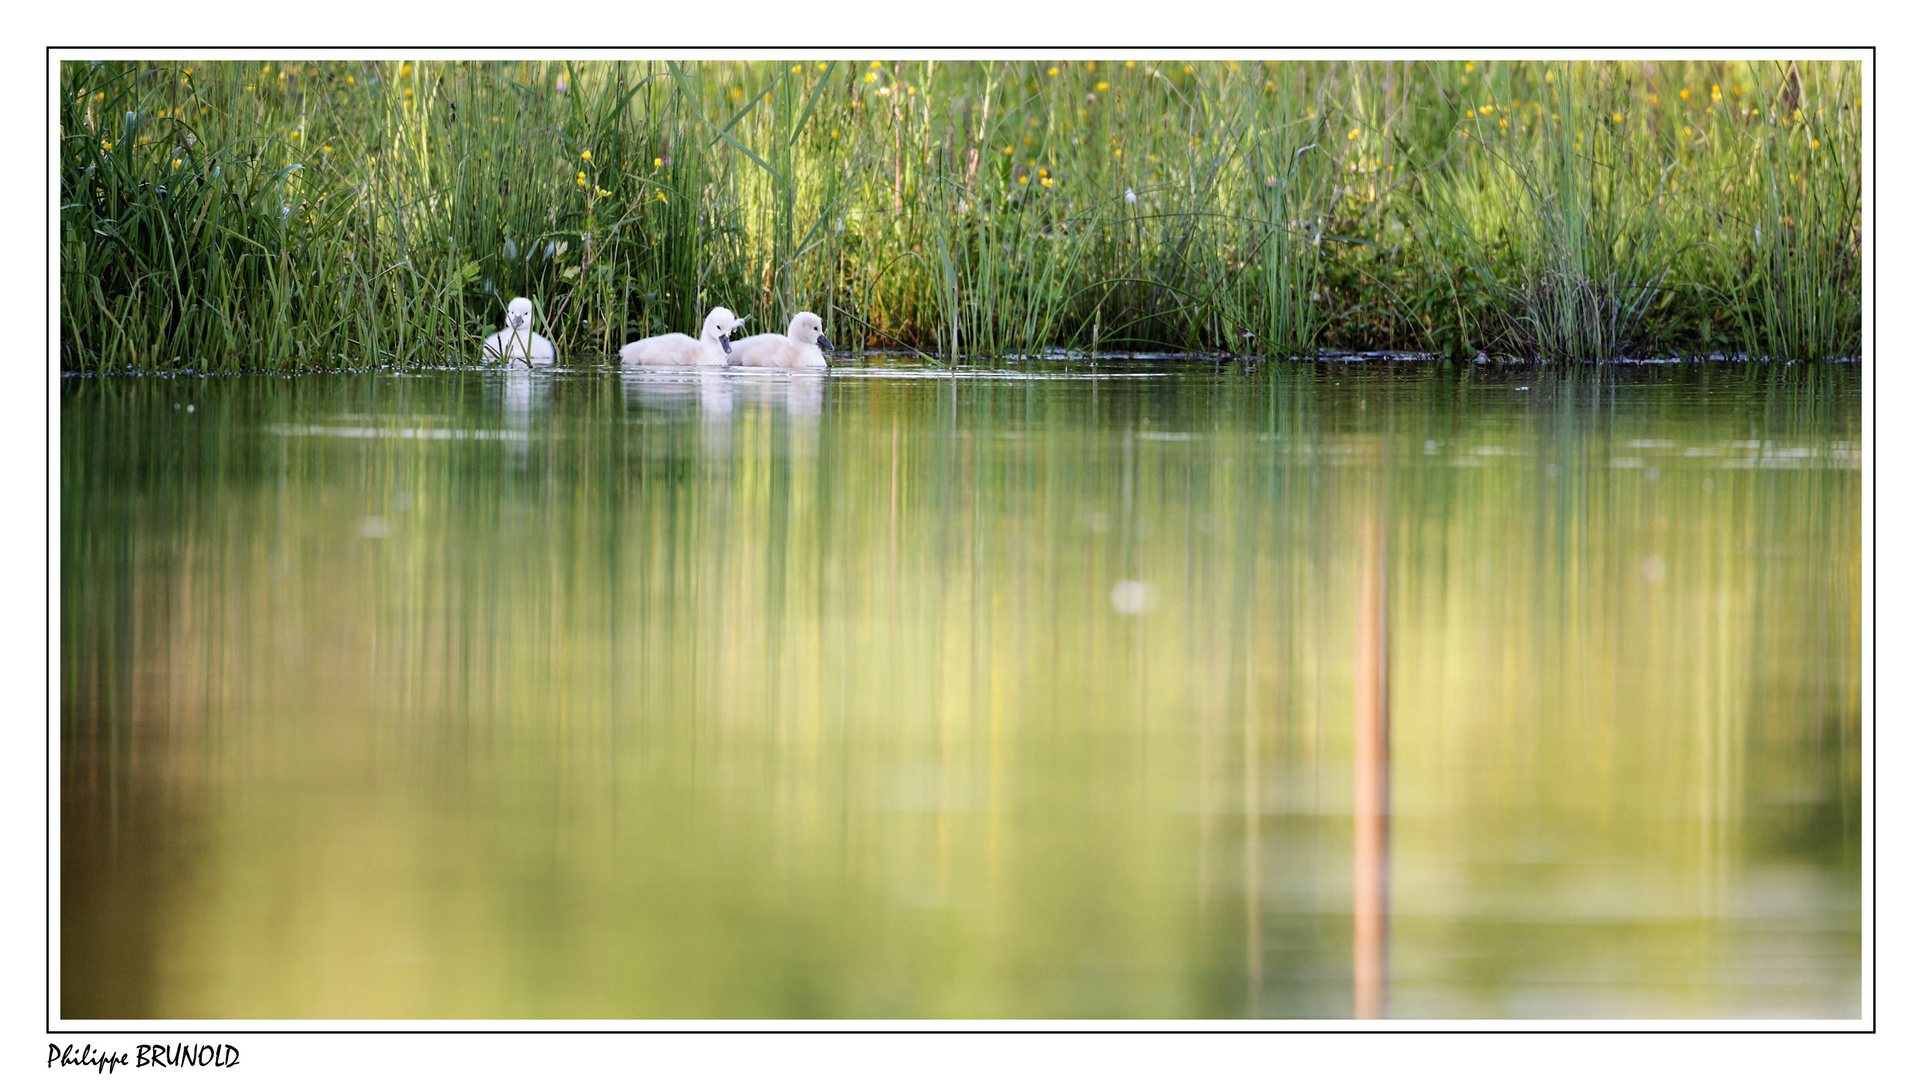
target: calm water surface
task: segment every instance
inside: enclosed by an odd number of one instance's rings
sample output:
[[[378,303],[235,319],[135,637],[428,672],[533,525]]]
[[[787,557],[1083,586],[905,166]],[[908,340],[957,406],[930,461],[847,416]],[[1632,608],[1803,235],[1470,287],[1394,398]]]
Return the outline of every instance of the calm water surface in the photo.
[[[68,1017],[1750,1017],[1856,1017],[1861,1009],[1860,369],[1689,365],[1556,372],[1413,364],[1178,366],[1111,362],[957,376],[884,365],[819,376],[462,371],[299,378],[67,379],[61,411],[61,1012]]]

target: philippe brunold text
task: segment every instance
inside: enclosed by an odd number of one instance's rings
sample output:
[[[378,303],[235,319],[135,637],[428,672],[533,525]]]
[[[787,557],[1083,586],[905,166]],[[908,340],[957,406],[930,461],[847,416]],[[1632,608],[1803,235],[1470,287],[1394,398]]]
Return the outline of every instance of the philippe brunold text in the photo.
[[[241,1056],[234,1045],[196,1044],[140,1044],[135,1047],[131,1060],[126,1052],[94,1047],[89,1043],[82,1046],[49,1044],[48,1067],[93,1067],[101,1074],[112,1074],[117,1067],[131,1065],[136,1068],[155,1066],[164,1067],[205,1067],[228,1068],[238,1065]]]

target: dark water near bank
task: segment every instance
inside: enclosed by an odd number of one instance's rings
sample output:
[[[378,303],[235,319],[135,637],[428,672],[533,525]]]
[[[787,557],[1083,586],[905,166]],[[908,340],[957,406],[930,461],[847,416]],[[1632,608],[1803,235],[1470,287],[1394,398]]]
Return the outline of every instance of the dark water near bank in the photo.
[[[1016,377],[863,368],[820,377],[555,371],[66,381],[61,410],[60,1011],[69,1017],[1350,1017],[1855,1017],[1861,1010],[1860,370],[1853,366],[1682,365],[1555,372],[1398,364],[1237,367],[1055,365]]]

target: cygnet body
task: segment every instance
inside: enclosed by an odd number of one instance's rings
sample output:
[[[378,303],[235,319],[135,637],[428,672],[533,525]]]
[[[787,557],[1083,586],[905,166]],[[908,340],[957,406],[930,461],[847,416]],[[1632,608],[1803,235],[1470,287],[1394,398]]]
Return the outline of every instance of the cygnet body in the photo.
[[[738,343],[735,351],[741,366],[801,369],[823,369],[828,366],[824,352],[832,347],[824,334],[821,318],[810,312],[801,312],[792,317],[786,335],[769,333],[752,336]]]
[[[723,367],[729,363],[729,335],[746,321],[737,318],[726,307],[715,307],[705,320],[699,340],[680,333],[669,333],[629,343],[620,350],[621,363],[628,366]]]
[[[483,345],[483,355],[485,359],[518,361],[530,364],[548,364],[554,362],[555,356],[553,346],[549,340],[533,332],[531,328],[533,305],[529,298],[517,297],[508,304],[507,327],[487,337]]]

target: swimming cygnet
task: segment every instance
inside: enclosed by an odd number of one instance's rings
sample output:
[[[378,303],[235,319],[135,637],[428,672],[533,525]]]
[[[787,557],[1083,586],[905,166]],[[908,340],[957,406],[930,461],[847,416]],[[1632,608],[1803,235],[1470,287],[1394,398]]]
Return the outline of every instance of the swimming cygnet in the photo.
[[[810,312],[801,312],[794,316],[785,335],[766,333],[743,339],[735,350],[741,366],[805,369],[822,369],[828,366],[824,353],[832,347],[824,334],[821,318]]]
[[[728,365],[729,336],[744,323],[746,319],[738,319],[726,307],[715,307],[705,320],[699,340],[680,333],[670,333],[647,338],[626,344],[620,350],[621,364],[638,365],[692,367],[720,367]]]
[[[547,339],[533,332],[531,328],[533,305],[527,298],[517,297],[508,304],[507,328],[493,334],[486,339],[483,346],[483,357],[492,360],[503,359],[545,364],[554,362],[555,355],[552,343]]]

